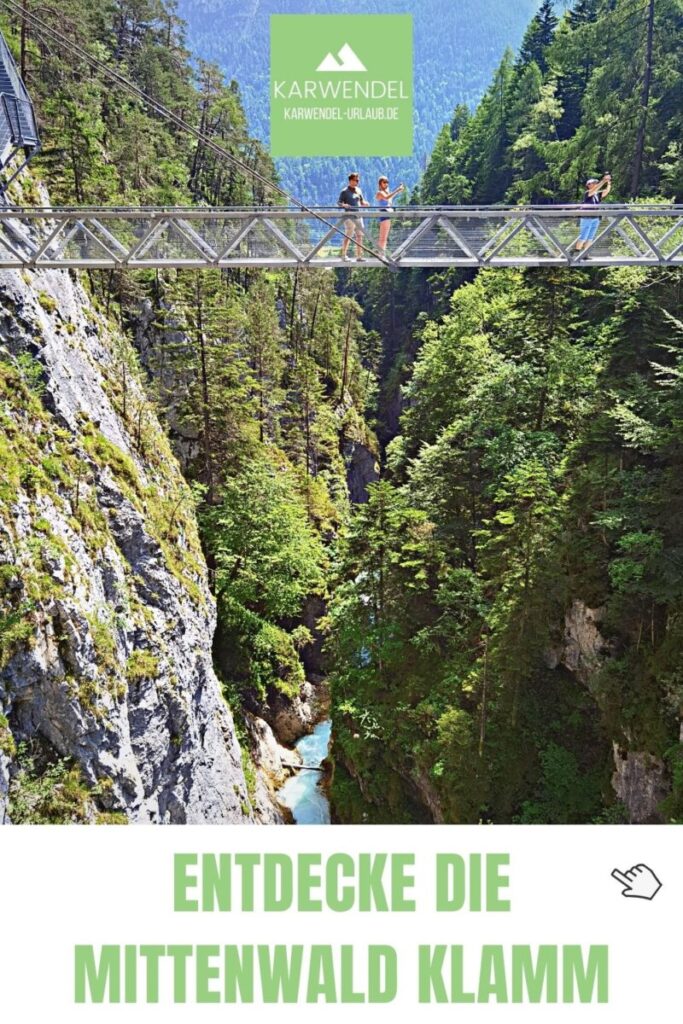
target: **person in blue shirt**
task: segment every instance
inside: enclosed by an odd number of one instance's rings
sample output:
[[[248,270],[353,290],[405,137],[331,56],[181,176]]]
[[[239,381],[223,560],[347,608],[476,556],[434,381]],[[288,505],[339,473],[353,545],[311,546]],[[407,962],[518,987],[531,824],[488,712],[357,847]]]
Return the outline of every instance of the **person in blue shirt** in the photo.
[[[603,199],[607,197],[611,189],[611,174],[605,174],[602,179],[591,178],[586,182],[583,206],[587,208],[598,207]],[[601,218],[597,216],[591,217],[581,217],[579,235],[576,245],[576,250],[580,251],[590,247],[598,233]]]

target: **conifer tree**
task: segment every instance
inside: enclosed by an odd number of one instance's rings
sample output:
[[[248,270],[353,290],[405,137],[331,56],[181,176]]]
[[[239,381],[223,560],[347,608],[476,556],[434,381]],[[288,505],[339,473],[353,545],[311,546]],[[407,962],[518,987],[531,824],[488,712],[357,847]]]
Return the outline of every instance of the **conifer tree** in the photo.
[[[555,15],[553,0],[543,0],[539,10],[532,20],[525,34],[520,51],[518,62],[519,66],[523,67],[535,62],[543,74],[548,70],[547,52],[552,42],[559,18]]]

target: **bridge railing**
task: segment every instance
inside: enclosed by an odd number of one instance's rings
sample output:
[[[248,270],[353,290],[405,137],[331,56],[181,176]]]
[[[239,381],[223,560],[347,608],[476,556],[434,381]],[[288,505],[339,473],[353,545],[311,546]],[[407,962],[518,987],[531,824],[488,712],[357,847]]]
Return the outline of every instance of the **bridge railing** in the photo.
[[[579,206],[403,207],[390,212],[371,207],[354,216],[335,208],[320,208],[313,213],[281,207],[237,208],[0,208],[0,267],[126,267],[339,266],[342,239],[361,230],[363,245],[376,254],[380,221],[390,217],[390,231],[385,261],[396,267],[502,266],[679,265],[683,262],[683,206],[663,205],[605,205],[586,209]],[[577,249],[582,220],[593,225],[586,248]],[[369,265],[382,265],[381,259],[364,250],[362,255]],[[353,240],[347,251],[353,259],[357,250]]]

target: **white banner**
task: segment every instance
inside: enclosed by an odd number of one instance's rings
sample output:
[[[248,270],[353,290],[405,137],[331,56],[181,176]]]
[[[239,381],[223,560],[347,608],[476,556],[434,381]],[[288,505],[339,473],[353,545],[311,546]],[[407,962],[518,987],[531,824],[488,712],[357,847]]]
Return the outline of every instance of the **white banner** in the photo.
[[[6,1018],[18,1021],[181,1021],[288,1022],[368,1020],[374,1023],[404,1021],[607,1021],[621,1024],[679,1011],[682,831],[674,827],[384,827],[282,828],[232,827],[139,828],[11,827],[0,834],[3,893],[0,939],[0,1005]]]

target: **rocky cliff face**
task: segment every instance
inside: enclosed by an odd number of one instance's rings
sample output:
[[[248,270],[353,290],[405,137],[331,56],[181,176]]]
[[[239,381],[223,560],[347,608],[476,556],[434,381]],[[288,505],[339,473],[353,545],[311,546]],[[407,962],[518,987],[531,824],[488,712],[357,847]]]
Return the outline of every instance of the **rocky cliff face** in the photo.
[[[136,380],[133,353],[98,311],[80,284],[64,271],[0,273],[0,821],[7,821],[10,781],[19,777],[23,742],[38,743],[48,758],[73,758],[93,795],[94,812],[119,811],[131,822],[224,823],[254,820],[233,725],[212,667],[211,648],[215,615],[194,521],[191,497],[153,412]]]
[[[347,469],[347,483],[350,501],[354,504],[362,504],[368,501],[368,485],[375,482],[379,479],[379,467],[376,455],[364,444],[354,440],[345,442],[343,448]]]
[[[617,797],[622,802],[631,823],[656,823],[662,820],[658,807],[670,790],[670,782],[663,759],[643,751],[625,749],[621,742],[613,742],[614,769],[612,786]],[[613,646],[601,633],[600,626],[605,614],[605,608],[591,609],[581,600],[574,600],[566,612],[562,645],[546,653],[549,668],[556,668],[561,664],[572,673],[581,684],[592,691],[594,682],[606,659],[614,654]]]

